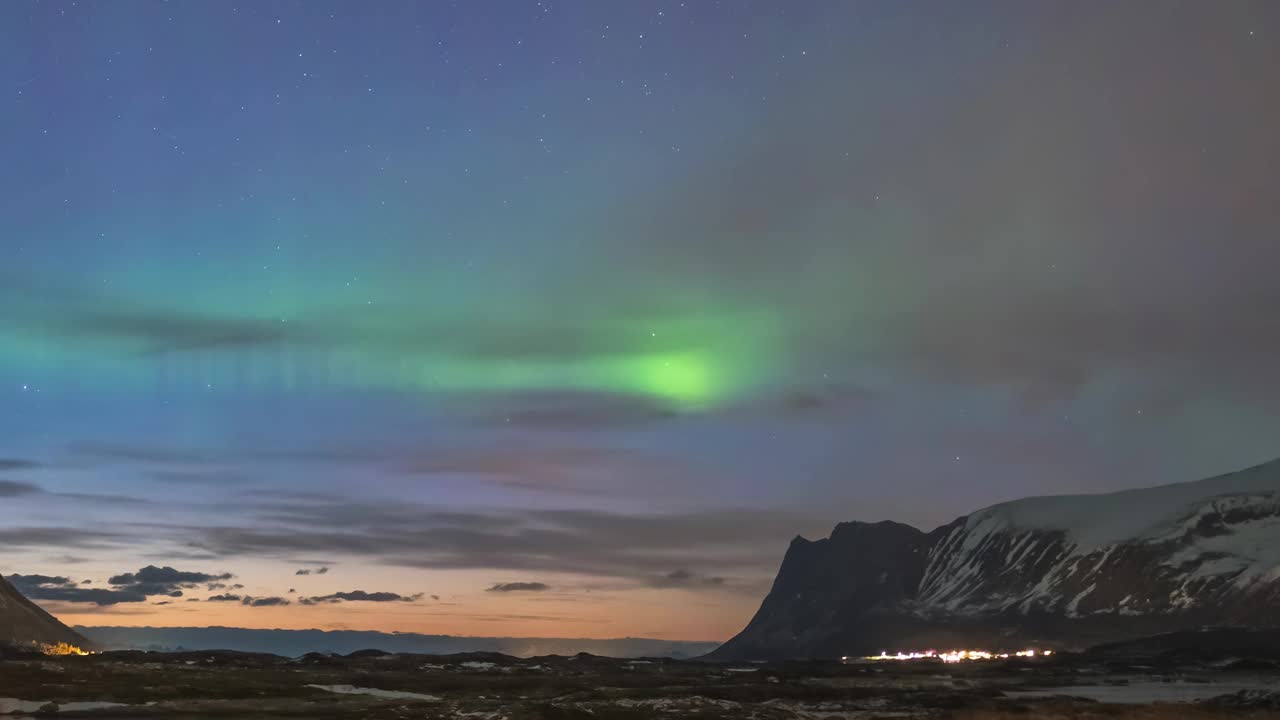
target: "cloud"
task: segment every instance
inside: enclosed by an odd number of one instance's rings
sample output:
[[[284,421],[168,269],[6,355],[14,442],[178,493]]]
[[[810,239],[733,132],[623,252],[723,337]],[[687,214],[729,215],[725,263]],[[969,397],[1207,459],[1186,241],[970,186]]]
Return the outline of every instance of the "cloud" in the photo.
[[[517,425],[530,429],[563,430],[620,428],[664,421],[679,417],[679,413],[662,399],[640,394],[557,390],[486,394],[467,398],[461,412],[470,413],[483,422],[505,426]]]
[[[624,447],[551,443],[533,441],[496,446],[412,447],[282,448],[240,448],[222,453],[142,447],[81,447],[81,452],[121,459],[126,463],[175,462],[279,464],[350,464],[366,471],[373,468],[381,472],[428,476],[437,481],[488,483],[525,491],[580,495],[639,494],[637,488],[682,487],[684,477],[716,477],[717,469],[713,466],[652,451]],[[266,501],[321,505],[342,503],[346,498],[329,493],[291,488],[266,488],[247,488],[239,494],[246,505]],[[197,473],[214,484],[223,471],[222,467]]]
[[[0,479],[0,497],[16,497],[38,495],[43,495],[54,498],[88,501],[98,503],[135,504],[147,502],[141,499],[124,496],[77,493],[48,493],[40,487],[30,483]],[[5,467],[0,467],[0,471],[4,471]]]
[[[674,478],[697,474],[706,475],[712,473],[711,469],[680,462],[649,452],[617,447],[547,446],[525,445],[515,446],[440,449],[400,463],[403,470],[410,474],[463,478],[490,483],[517,490],[578,495],[625,494],[641,486],[651,493],[655,487],[674,485]]]
[[[65,576],[49,576],[36,574],[30,575],[25,575],[15,574],[8,577],[11,582],[16,583],[43,585],[56,585],[63,586],[74,585],[75,583]]]
[[[72,446],[71,452],[78,456],[98,460],[129,463],[163,465],[208,465],[217,462],[217,458],[213,455],[193,450],[167,448],[92,444]]]
[[[726,582],[725,578],[718,576],[709,576],[699,575],[683,568],[663,575],[649,579],[647,583],[650,587],[659,588],[684,588],[717,587],[723,586]]]
[[[240,602],[244,599],[241,595],[229,594],[222,594],[211,596],[205,599],[208,602]]]
[[[881,394],[868,388],[846,385],[829,384],[811,388],[792,388],[758,409],[764,414],[791,416],[820,415],[825,418],[835,413],[864,411],[878,401],[882,400]]]
[[[184,589],[191,589],[203,584],[207,585],[232,578],[231,573],[213,574],[200,572],[180,571],[169,566],[161,567],[150,565],[140,569],[135,573],[128,573],[109,577],[108,583],[125,591],[129,591],[148,596],[157,595],[166,595],[172,597],[181,597]]]
[[[513,592],[543,592],[550,589],[549,585],[539,582],[510,582],[506,583],[498,583],[486,589],[486,592],[508,593]]]
[[[485,323],[404,312],[413,306],[390,306],[389,313],[418,318],[389,324],[369,324],[367,305],[332,307],[291,317],[288,323],[257,317],[212,314],[187,308],[132,302],[107,293],[34,285],[11,275],[0,275],[0,303],[8,302],[11,312],[3,320],[28,332],[79,344],[107,345],[113,349],[143,356],[206,351],[241,350],[287,346],[323,353],[358,346],[378,355],[421,353],[463,361],[491,362],[513,360],[567,361],[589,356],[616,356],[670,350],[669,343],[680,341],[677,337],[653,339],[650,335],[607,324],[608,311],[551,314],[534,328],[517,319],[491,318]],[[23,301],[34,294],[48,301],[36,305]]]
[[[1280,359],[1280,318],[1256,309],[1280,304],[1280,288],[1262,292],[1222,292],[1210,297],[1172,297],[1156,300],[1118,302],[1114,296],[1082,296],[1066,292],[1026,291],[1014,301],[1001,297],[958,299],[946,316],[931,318],[925,310],[902,317],[901,322],[918,330],[898,343],[897,357],[903,365],[954,382],[1004,383],[1019,382],[1073,389],[1120,368],[1142,368],[1193,376],[1217,370],[1234,381],[1254,377]]]
[[[127,538],[119,533],[96,530],[86,530],[80,527],[19,527],[0,529],[0,547],[38,547],[43,549],[56,547],[75,548],[92,548],[103,547]]]
[[[102,607],[125,603],[137,603],[146,601],[146,595],[132,590],[112,590],[82,587],[67,577],[38,575],[15,575],[8,576],[9,581],[25,596],[32,600],[48,600],[75,603],[88,603]]]
[[[283,606],[290,605],[291,601],[282,597],[265,597],[255,598],[246,596],[241,600],[241,604],[245,606],[256,607],[264,607]]]
[[[41,464],[33,461],[15,458],[8,458],[0,457],[0,471],[15,471],[33,469],[41,467]]]
[[[53,563],[62,564],[81,564],[89,561],[89,559],[84,557],[69,554],[49,558],[48,561]]]
[[[305,341],[305,332],[297,326],[258,318],[228,317],[184,310],[173,310],[156,306],[138,306],[107,298],[63,297],[61,302],[50,305],[39,317],[43,333],[82,340],[102,340],[127,342],[137,352],[148,354],[268,345],[289,341]]]
[[[56,498],[63,498],[88,502],[99,504],[107,503],[112,504],[148,504],[150,501],[144,499],[127,496],[94,494],[90,493],[49,493],[50,496]]]
[[[143,555],[143,557],[168,561],[177,560],[208,561],[217,560],[219,556],[206,552],[191,552],[179,550],[167,549],[161,552],[153,552]]]
[[[329,569],[328,567],[322,567],[314,570],[310,569],[300,569],[295,571],[296,576],[320,575],[324,575],[328,573]]]
[[[44,490],[32,484],[21,482],[4,480],[0,480],[0,497],[16,497],[29,495],[42,494]]]
[[[158,482],[188,485],[209,485],[221,487],[229,485],[241,485],[253,482],[255,478],[250,475],[220,470],[190,469],[155,469],[144,472],[147,477]]]
[[[342,498],[331,493],[325,493],[303,490],[272,488],[254,488],[244,492],[244,495],[258,498],[302,502],[332,502]],[[315,456],[304,453],[297,453],[292,456],[294,460],[325,462],[325,452]],[[266,459],[279,459],[277,458],[262,458]]]
[[[424,594],[403,595],[390,592],[368,592],[361,590],[347,591],[300,599],[301,604],[310,605],[324,603],[357,602],[414,602],[422,598]]]
[[[609,576],[643,581],[670,572],[675,562],[697,562],[745,573],[772,574],[788,539],[807,526],[806,519],[783,511],[729,509],[663,514],[626,514],[589,510],[549,510],[446,512],[408,504],[368,505],[337,503],[329,505],[282,505],[263,509],[258,518],[259,526],[205,527],[194,543],[222,556],[292,556],[315,553],[338,554],[369,558],[384,564],[439,569],[473,569],[538,571]],[[743,527],[752,527],[751,537],[743,537]]]

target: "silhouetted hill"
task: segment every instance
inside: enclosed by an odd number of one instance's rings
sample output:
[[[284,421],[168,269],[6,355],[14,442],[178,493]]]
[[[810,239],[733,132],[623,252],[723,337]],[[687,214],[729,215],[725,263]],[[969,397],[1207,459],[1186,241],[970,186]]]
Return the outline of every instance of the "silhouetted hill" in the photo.
[[[22,595],[4,578],[0,576],[0,646],[18,647],[49,646],[64,643],[81,647],[89,645],[85,639]]]

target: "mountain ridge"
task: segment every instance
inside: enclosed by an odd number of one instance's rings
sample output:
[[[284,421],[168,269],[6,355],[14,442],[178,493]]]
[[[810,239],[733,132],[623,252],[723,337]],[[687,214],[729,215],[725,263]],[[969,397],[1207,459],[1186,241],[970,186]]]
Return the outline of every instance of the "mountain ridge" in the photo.
[[[1065,648],[1207,625],[1280,626],[1280,460],[1203,480],[1102,494],[1031,497],[979,509],[927,532],[902,523],[839,523],[828,538],[811,541],[799,536],[791,542],[771,591],[745,629],[710,655],[721,659],[769,659],[781,657],[826,657],[955,645],[990,647],[1038,643]]]

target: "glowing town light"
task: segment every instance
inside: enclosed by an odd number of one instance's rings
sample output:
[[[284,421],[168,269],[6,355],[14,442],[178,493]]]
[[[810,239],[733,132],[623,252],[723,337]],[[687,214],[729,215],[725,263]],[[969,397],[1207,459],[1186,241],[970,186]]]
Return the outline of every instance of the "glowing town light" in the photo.
[[[1029,649],[1009,653],[1005,652],[994,652],[983,650],[966,650],[945,651],[927,650],[919,652],[898,652],[892,655],[883,650],[879,655],[863,657],[869,661],[903,661],[931,659],[949,663],[1002,659],[1013,657],[1032,658],[1051,655],[1053,651],[1040,651]],[[849,657],[845,656],[842,660],[847,661]]]
[[[69,655],[82,656],[86,656],[92,653],[69,643],[64,642],[60,642],[55,644],[47,644],[40,647],[41,652],[46,655],[57,656],[65,656]]]

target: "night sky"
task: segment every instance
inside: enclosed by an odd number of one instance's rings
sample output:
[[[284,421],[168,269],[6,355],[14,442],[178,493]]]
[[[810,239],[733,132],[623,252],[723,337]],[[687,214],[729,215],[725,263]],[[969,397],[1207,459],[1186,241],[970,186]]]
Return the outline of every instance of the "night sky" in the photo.
[[[895,519],[927,528],[991,503],[1027,495],[1102,491],[1195,479],[1280,456],[1280,2],[1254,2],[490,1],[456,2],[12,2],[0,7],[0,564],[61,617],[82,623],[351,628],[463,634],[724,639],[757,607],[791,536],[824,536],[835,521]]]

